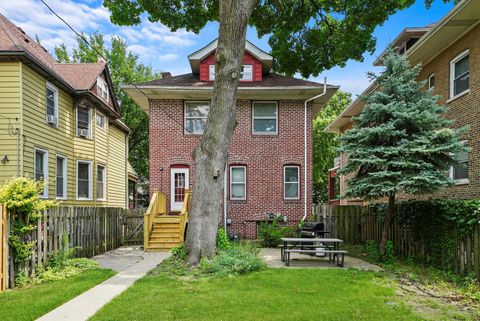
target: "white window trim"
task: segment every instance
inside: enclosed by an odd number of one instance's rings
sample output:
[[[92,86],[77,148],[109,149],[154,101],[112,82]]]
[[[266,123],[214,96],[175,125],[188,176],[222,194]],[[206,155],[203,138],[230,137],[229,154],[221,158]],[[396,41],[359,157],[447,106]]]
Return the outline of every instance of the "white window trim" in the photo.
[[[103,167],[103,197],[101,198],[96,198],[96,200],[101,201],[105,201],[107,200],[106,195],[107,176],[107,169],[106,165],[101,164],[97,164],[96,178],[95,181],[95,188],[97,187],[98,171],[98,167]],[[96,193],[96,190],[95,191]]]
[[[459,61],[465,57],[469,55],[469,48],[458,55],[450,61],[450,98],[447,102],[451,101],[459,97],[464,95],[470,91],[470,88],[467,89],[455,95],[454,90],[455,64]],[[468,72],[470,73],[470,68]]]
[[[92,134],[92,108],[88,107],[81,107],[84,108],[88,108],[88,119],[89,117],[88,123],[89,121],[88,130],[88,136],[85,138],[89,139],[92,139],[93,135]],[[84,137],[79,136],[78,131],[78,106],[76,109],[76,136],[82,138]]]
[[[95,123],[98,128],[105,129],[106,127],[106,116],[100,112],[98,111],[96,111]],[[97,116],[103,117],[103,126],[100,126],[98,125],[96,117],[99,117]]]
[[[453,174],[454,176],[453,170],[453,166],[450,166],[449,171],[449,178],[453,181],[455,185],[462,185],[469,184],[469,178],[459,179],[454,179]],[[469,142],[466,140],[462,140],[461,143],[463,143],[465,145]]]
[[[209,64],[209,79],[210,81],[214,81],[215,79],[215,64],[211,64],[210,66]]]
[[[435,84],[432,86],[430,86],[430,82],[431,84],[430,80],[433,78],[435,81],[435,73],[431,73],[428,77],[428,81],[427,79],[428,84],[426,85],[428,85],[428,89],[430,90],[435,88]]]
[[[278,120],[279,116],[278,107],[278,102],[276,101],[252,101],[252,124],[251,122],[252,130],[252,134],[257,135],[278,135]],[[276,128],[275,132],[256,132],[255,130],[254,123],[255,119],[272,119],[272,117],[259,116],[255,117],[255,103],[275,103],[276,107]]]
[[[239,81],[253,81],[253,65],[251,64],[245,64],[241,66],[244,68],[248,66],[251,69],[250,76],[251,74],[250,78],[244,78],[240,77]]]
[[[45,185],[44,191],[41,195],[40,193],[40,198],[48,198],[48,158],[49,160],[48,154],[48,150],[36,147],[34,147],[34,170],[33,175],[34,173],[34,178],[35,180],[36,168],[36,153],[37,151],[42,152],[44,153],[43,168],[44,179]]]
[[[210,101],[190,101],[186,100],[188,101],[184,101],[184,112],[183,110],[184,118],[184,134],[193,135],[201,135],[203,134],[203,130],[202,132],[191,132],[187,130],[187,125],[186,127],[187,121],[187,119],[204,119],[206,120],[208,116],[208,114],[207,113],[207,117],[187,117],[187,114],[186,109],[187,103],[193,103],[208,104],[208,105],[210,109]]]
[[[51,83],[47,81],[46,82],[46,87],[54,92],[54,115],[56,118],[55,128],[58,128],[59,124],[59,117],[58,115],[59,113],[58,108],[59,110],[58,104],[59,106],[59,92],[57,87]],[[47,116],[48,118],[47,109],[47,103],[45,98],[45,122],[47,122]]]
[[[230,178],[229,182],[230,192],[230,200],[246,200],[247,198],[247,170],[246,166],[242,165],[233,165],[231,166],[230,167]],[[232,176],[233,170],[233,169],[237,168],[242,168],[244,171],[244,182],[232,182],[232,180],[233,174]],[[232,192],[232,185],[235,184],[243,184],[244,186],[244,197],[242,198],[237,197],[233,197]]]
[[[76,200],[89,200],[87,201],[93,200],[93,176],[92,174],[93,162],[88,160],[77,160],[76,165],[76,190],[75,192]],[[88,170],[89,180],[89,194],[87,198],[78,196],[78,181],[79,167],[79,163],[89,164]]]
[[[67,186],[68,186],[67,182],[68,178],[67,173],[67,161],[68,163],[67,157],[64,156],[57,153],[55,161],[56,162],[55,166],[55,184],[57,184],[56,178],[57,176],[57,158],[61,158],[64,160],[62,172],[63,172],[63,179],[64,177],[63,184],[63,196],[60,196],[62,197],[56,195],[56,187],[55,190],[55,198],[61,200],[67,200],[68,195]]]
[[[98,96],[102,99],[107,102],[109,102],[109,90],[108,85],[106,81],[100,77],[98,77],[97,80],[97,90],[101,90],[98,92],[97,91]],[[102,94],[103,91],[105,91],[107,98],[104,98]],[[104,88],[102,88],[102,86],[103,84]]]
[[[284,165],[283,168],[283,192],[284,200],[299,200],[300,198],[300,166],[296,165]],[[288,183],[285,181],[286,175],[286,169],[289,168],[296,168],[297,170],[298,175],[297,190],[297,197],[286,197],[285,192],[286,183]],[[289,183],[291,183],[292,182],[287,182]]]

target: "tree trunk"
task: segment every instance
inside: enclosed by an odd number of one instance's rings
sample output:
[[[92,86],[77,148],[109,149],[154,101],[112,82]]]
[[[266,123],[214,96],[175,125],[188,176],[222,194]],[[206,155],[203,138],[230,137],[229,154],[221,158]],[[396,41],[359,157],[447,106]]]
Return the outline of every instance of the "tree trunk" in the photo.
[[[389,196],[388,203],[388,207],[387,214],[385,218],[382,234],[382,237],[379,249],[380,256],[384,257],[386,242],[388,241],[389,233],[390,228],[394,213],[395,207],[395,192],[391,192]]]
[[[219,5],[219,35],[216,53],[216,74],[211,103],[205,129],[198,147],[194,151],[193,156],[195,163],[195,177],[187,238],[188,262],[193,265],[197,265],[203,255],[209,257],[216,253],[216,237],[222,211],[223,182],[228,150],[233,132],[236,126],[236,97],[245,46],[246,28],[252,12],[258,0],[220,0]]]

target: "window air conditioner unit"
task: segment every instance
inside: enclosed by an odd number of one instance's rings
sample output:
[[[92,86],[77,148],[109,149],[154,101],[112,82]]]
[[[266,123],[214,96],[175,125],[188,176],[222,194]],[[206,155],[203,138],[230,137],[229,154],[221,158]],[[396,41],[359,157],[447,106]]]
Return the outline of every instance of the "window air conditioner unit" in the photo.
[[[51,124],[56,125],[57,123],[57,117],[53,115],[47,115],[47,124]]]
[[[78,131],[78,135],[81,137],[87,137],[89,136],[89,132],[88,129],[79,129]]]

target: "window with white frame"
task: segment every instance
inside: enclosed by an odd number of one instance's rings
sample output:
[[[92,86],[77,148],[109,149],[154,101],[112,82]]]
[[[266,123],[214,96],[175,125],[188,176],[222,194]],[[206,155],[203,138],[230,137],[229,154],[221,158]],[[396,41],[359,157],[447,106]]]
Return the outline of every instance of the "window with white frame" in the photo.
[[[77,185],[76,183],[77,191],[77,199],[82,200],[92,200],[92,161],[82,161],[78,160],[77,163]]]
[[[215,65],[209,65],[209,80],[213,81],[214,79],[215,81]]]
[[[97,127],[104,129],[105,128],[105,124],[106,120],[105,116],[97,111],[96,114],[96,121]]]
[[[249,81],[253,80],[253,66],[251,65],[242,65],[240,73],[240,80],[243,81]]]
[[[108,102],[109,100],[109,94],[107,82],[103,79],[99,77],[97,79],[97,94],[103,98],[104,100]]]
[[[67,197],[67,160],[64,156],[57,155],[56,160],[56,198],[59,199],[66,199]]]
[[[253,65],[242,65],[240,72],[240,76],[239,80],[242,81],[249,81],[253,80]],[[209,65],[209,80],[211,81],[215,80],[215,65],[211,64],[213,65]]]
[[[288,165],[284,167],[284,199],[289,200],[296,200],[300,198],[300,186],[299,173],[300,167],[295,165]]]
[[[433,89],[435,86],[435,74],[433,73],[429,75],[428,80],[428,89]]]
[[[450,98],[453,98],[466,92],[469,90],[469,52],[468,50],[455,57],[450,63]]]
[[[77,135],[81,137],[91,138],[91,109],[87,107],[82,106],[78,106],[77,109]]]
[[[452,157],[455,163],[450,169],[450,178],[457,184],[464,184],[469,182],[468,175],[468,169],[469,155],[467,151],[463,151],[455,154]],[[464,145],[467,145],[468,141],[462,141]]]
[[[34,170],[35,180],[38,181],[43,181],[46,183],[44,188],[43,193],[40,194],[41,197],[48,197],[48,152],[45,150],[37,148],[34,148],[34,155],[35,159],[34,166]]]
[[[97,165],[96,185],[96,196],[97,200],[105,200],[106,190],[105,191],[106,186],[105,181],[106,183],[105,167],[101,165]]]
[[[46,123],[55,126],[53,127],[58,127],[58,90],[55,86],[48,82],[46,84]]]
[[[209,110],[209,102],[190,102],[186,101],[185,104],[184,113],[185,117],[184,121],[185,127],[185,133],[194,134],[202,134],[204,130]]]
[[[230,166],[230,200],[246,200],[246,166]]]
[[[278,120],[277,122],[278,107],[276,102],[253,102],[252,113],[252,129],[254,134],[277,134],[277,130]]]

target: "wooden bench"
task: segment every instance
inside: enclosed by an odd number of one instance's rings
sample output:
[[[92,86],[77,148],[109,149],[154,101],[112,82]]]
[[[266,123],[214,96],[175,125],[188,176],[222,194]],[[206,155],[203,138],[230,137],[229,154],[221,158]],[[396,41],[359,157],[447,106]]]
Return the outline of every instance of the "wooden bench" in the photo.
[[[314,249],[319,247],[319,245],[310,245],[302,244],[300,249],[302,250],[305,249]],[[285,256],[284,245],[282,244],[277,246],[280,248],[281,252],[281,261],[284,262]],[[288,245],[289,250],[290,249],[294,249],[297,248],[297,245]]]
[[[337,263],[337,266],[342,267],[344,266],[344,257],[348,252],[345,250],[338,250],[316,249],[284,249],[283,252],[284,252],[285,266],[289,266],[290,257],[290,253],[311,253],[315,254],[322,253],[328,254],[330,255],[330,259],[331,261],[331,256],[333,253],[333,262],[334,264],[336,259]]]

